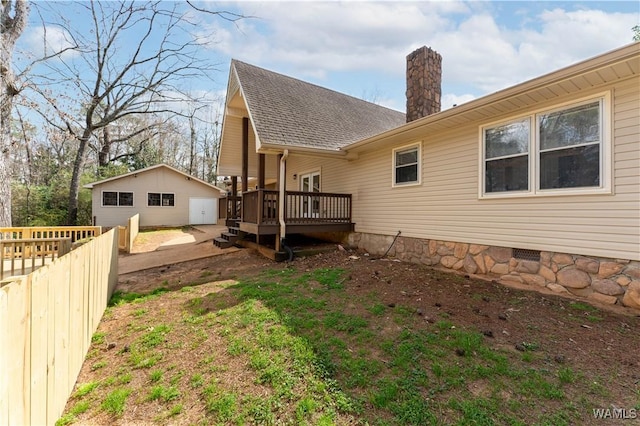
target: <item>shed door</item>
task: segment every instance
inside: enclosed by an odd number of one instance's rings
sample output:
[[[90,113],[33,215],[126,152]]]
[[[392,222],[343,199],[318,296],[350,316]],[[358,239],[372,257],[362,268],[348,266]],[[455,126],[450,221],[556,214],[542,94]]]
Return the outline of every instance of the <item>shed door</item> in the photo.
[[[193,225],[212,224],[217,224],[217,199],[213,198],[189,198],[189,224]]]

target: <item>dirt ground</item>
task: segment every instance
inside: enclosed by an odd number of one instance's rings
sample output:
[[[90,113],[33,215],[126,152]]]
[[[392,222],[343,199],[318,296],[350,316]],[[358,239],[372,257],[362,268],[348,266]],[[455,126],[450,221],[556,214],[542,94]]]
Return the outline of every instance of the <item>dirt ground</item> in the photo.
[[[333,245],[331,251],[313,256],[296,258],[291,262],[276,263],[263,257],[251,250],[243,249],[211,257],[173,264],[163,266],[120,275],[117,290],[124,292],[148,293],[163,287],[172,291],[189,286],[189,292],[172,292],[148,302],[145,306],[150,315],[158,315],[158,321],[179,321],[186,298],[203,297],[210,292],[221,290],[216,282],[252,277],[266,270],[293,268],[299,272],[312,271],[318,268],[339,267],[345,271],[344,293],[339,293],[349,301],[366,300],[366,295],[377,294],[383,304],[392,309],[406,309],[414,313],[406,318],[406,327],[428,329],[444,317],[458,328],[480,331],[490,347],[515,354],[535,349],[535,358],[553,370],[565,366],[587,378],[593,388],[601,388],[604,407],[634,407],[640,403],[640,313],[628,310],[594,307],[583,301],[507,287],[498,283],[387,258],[379,259],[362,252],[343,250]],[[139,305],[132,303],[120,306],[104,319],[99,329],[108,340],[94,346],[83,367],[78,383],[86,383],[111,373],[121,360],[119,354],[131,339],[131,320],[142,312]],[[161,406],[147,403],[124,415],[116,424],[148,424],[140,419],[152,419],[161,412]],[[247,374],[226,351],[214,351],[216,359],[225,366],[225,373],[230,382],[252,383],[242,374]],[[163,363],[191,373],[190,359],[203,359],[202,347],[188,354],[177,351],[167,351]],[[168,233],[164,235],[149,235],[139,241],[135,252],[153,251],[166,241],[181,235]],[[80,419],[76,424],[113,424],[113,418],[100,410],[98,414]],[[355,301],[347,304],[348,314],[365,317],[370,306],[361,306]],[[206,418],[203,413],[190,411],[186,411],[178,424],[195,424],[197,418]],[[137,370],[132,381],[144,381],[143,386],[149,387],[148,378]],[[482,395],[482,384],[472,383],[469,390],[475,396]],[[197,395],[185,395],[185,407],[194,406]],[[97,369],[97,357],[110,367],[108,372]],[[579,424],[600,424],[585,418]],[[387,324],[399,330],[404,324]],[[222,341],[213,341],[212,345],[225,345]],[[589,392],[587,385],[579,391]],[[553,408],[537,407],[544,411]]]
[[[374,292],[381,295],[388,306],[400,305],[414,309],[418,318],[427,323],[435,321],[444,313],[459,326],[478,329],[491,339],[494,346],[516,350],[524,342],[538,342],[540,348],[550,360],[605,376],[616,366],[621,392],[631,395],[640,392],[640,314],[626,309],[593,308],[585,302],[537,292],[507,287],[498,283],[451,273],[442,273],[426,266],[407,263],[391,259],[375,259],[366,253],[336,250],[327,253],[295,259],[291,262],[275,263],[247,249],[225,255],[172,265],[120,276],[118,291],[145,293],[162,286],[174,290],[186,285],[251,276],[268,268],[295,268],[303,271],[323,267],[341,267],[348,273],[347,290],[356,299],[358,295]],[[355,315],[366,308],[354,306]]]

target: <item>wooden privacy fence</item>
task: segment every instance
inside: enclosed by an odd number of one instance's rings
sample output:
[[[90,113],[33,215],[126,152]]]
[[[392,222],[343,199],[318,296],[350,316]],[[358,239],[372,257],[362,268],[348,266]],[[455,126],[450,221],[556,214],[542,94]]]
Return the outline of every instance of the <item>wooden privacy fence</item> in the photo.
[[[71,249],[71,239],[57,239],[46,238],[42,239],[20,239],[0,240],[0,280],[10,276],[26,274],[68,253]]]
[[[102,232],[101,226],[56,226],[54,227],[0,227],[0,240],[17,239],[65,239],[69,238],[73,242],[93,237],[99,236]]]
[[[117,232],[113,229],[26,276],[14,277],[0,282],[0,425],[35,425],[54,424],[63,412],[67,400],[71,393],[95,331],[117,282],[118,257]]]
[[[139,231],[139,214],[136,214],[128,219],[127,226],[118,226],[119,231],[118,234],[118,245],[119,249],[125,251],[126,253],[130,253],[135,239],[138,235]]]

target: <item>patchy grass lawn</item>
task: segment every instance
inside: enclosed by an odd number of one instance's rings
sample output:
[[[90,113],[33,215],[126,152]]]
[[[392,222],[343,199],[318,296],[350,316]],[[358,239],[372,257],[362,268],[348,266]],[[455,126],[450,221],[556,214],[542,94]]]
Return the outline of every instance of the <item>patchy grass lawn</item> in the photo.
[[[640,376],[618,383],[616,377],[634,370],[635,366],[599,365],[590,370],[588,363],[570,362],[576,355],[549,345],[559,339],[532,323],[515,345],[508,343],[500,326],[505,320],[458,320],[458,310],[440,309],[442,302],[397,287],[400,296],[390,301],[387,290],[394,275],[381,267],[368,273],[388,287],[367,287],[347,268],[295,264],[291,267],[277,267],[252,277],[169,290],[160,288],[148,295],[116,293],[95,336],[76,388],[58,425],[75,424],[138,424],[241,425],[245,424],[338,425],[470,425],[554,425],[599,424],[592,413],[594,408],[624,407],[629,415],[640,409]],[[637,318],[610,319],[611,314],[581,303],[559,300],[548,305],[561,319],[587,332],[610,321],[622,322],[611,339],[629,339],[629,349],[638,351]],[[416,269],[424,280],[462,288],[477,285],[466,303],[470,308],[491,302],[483,284],[470,284],[462,278],[422,268]],[[514,290],[506,292],[504,312],[515,313],[530,302]],[[416,308],[415,300],[434,309]],[[389,276],[389,283],[374,277]],[[553,317],[540,321],[561,321]]]

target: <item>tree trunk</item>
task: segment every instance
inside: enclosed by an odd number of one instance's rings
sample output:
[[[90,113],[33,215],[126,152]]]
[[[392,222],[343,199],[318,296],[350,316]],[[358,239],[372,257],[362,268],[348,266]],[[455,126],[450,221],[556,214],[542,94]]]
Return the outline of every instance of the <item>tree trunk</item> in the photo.
[[[107,125],[102,130],[102,138],[99,145],[100,149],[98,155],[98,164],[99,168],[105,167],[109,164],[110,160],[110,153],[111,143],[109,131]]]
[[[11,226],[11,178],[10,155],[13,144],[11,134],[11,115],[14,96],[19,93],[14,73],[11,66],[13,49],[18,38],[22,33],[26,25],[29,8],[28,3],[24,0],[9,1],[3,0],[1,4],[0,15],[0,147],[0,227],[6,227]],[[14,17],[11,16],[12,5],[14,9]]]
[[[73,226],[77,225],[77,221],[79,200],[80,180],[85,160],[85,155],[88,142],[92,132],[89,128],[84,130],[82,137],[79,140],[78,150],[73,165],[73,169],[69,191],[69,201],[67,221],[67,226]]]
[[[189,116],[190,134],[190,150],[189,173],[190,175],[194,175],[194,165],[195,153],[196,137],[196,133],[193,115]]]

